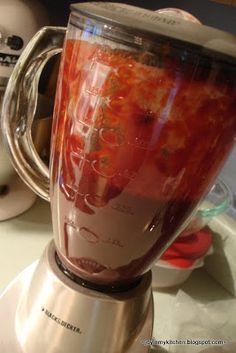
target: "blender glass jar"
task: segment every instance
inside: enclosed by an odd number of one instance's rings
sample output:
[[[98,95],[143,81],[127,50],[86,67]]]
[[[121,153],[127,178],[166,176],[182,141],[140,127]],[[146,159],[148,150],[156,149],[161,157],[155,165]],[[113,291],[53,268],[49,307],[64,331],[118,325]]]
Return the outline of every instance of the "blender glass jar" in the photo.
[[[165,40],[161,36],[153,38],[128,33],[127,28],[106,24],[98,18],[89,18],[75,7],[71,17],[65,42],[56,97],[52,163],[51,194],[53,221],[58,255],[67,268],[86,279],[100,283],[127,281],[136,278],[141,274],[179,230],[198,203],[204,190],[211,184],[219,167],[219,162],[232,146],[232,137],[235,132],[235,79],[231,80],[231,67],[217,59],[197,52],[191,45]],[[211,160],[211,165],[206,165],[206,160]]]
[[[126,5],[107,3],[86,3],[73,5],[65,38],[55,100],[50,169],[50,198],[58,264],[69,273],[80,277],[85,281],[114,287],[133,283],[150,268],[184,228],[199,203],[209,190],[232,147],[236,131],[236,38],[228,34],[203,26]],[[35,97],[31,73],[37,72],[35,82],[39,79],[39,67],[50,56],[48,52],[58,53],[58,44],[62,38],[62,29],[49,29],[42,30],[28,48],[21,66],[25,72],[24,90],[18,96],[18,102],[24,98],[33,106],[32,101]],[[27,125],[23,124],[24,110],[18,108],[11,98],[12,93],[9,85],[6,123],[15,108],[15,131],[12,123],[7,123],[7,139],[11,141],[11,134],[18,140],[23,136],[25,142],[19,145],[27,155]],[[47,171],[41,167],[33,153],[27,157],[27,161],[33,160],[38,167],[37,182],[33,170],[30,177],[24,170],[24,161],[19,164],[19,154],[15,148],[14,154],[18,154],[14,159],[19,171],[32,186],[48,199],[48,182]],[[13,79],[20,82],[19,67]]]

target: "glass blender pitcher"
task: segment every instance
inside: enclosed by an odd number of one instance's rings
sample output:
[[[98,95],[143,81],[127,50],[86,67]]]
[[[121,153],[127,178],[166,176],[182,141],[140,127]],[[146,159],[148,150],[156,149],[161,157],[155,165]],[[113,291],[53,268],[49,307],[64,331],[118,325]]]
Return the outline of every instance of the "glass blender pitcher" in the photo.
[[[81,289],[111,298],[115,307],[122,296],[132,293],[133,303],[139,303],[136,309],[141,312],[136,325],[130,310],[122,314],[133,327],[124,333],[120,345],[100,352],[128,352],[129,338],[140,336],[140,321],[143,326],[152,315],[151,300],[149,269],[184,228],[199,203],[209,190],[232,147],[236,133],[236,39],[232,35],[213,29],[127,5],[107,3],[82,3],[71,5],[72,11],[67,29],[47,27],[41,30],[27,48],[15,70],[8,86],[3,109],[3,125],[13,162],[18,172],[28,185],[41,196],[51,202],[54,242],[50,247],[48,265],[64,283],[76,283],[78,293]],[[42,68],[50,57],[60,52],[64,39],[64,43],[57,85],[51,146],[50,174],[37,155],[32,144],[30,131],[37,98],[37,86]],[[108,332],[104,337],[106,344],[110,339]],[[143,346],[134,352],[145,351]],[[147,338],[151,336],[151,325]]]

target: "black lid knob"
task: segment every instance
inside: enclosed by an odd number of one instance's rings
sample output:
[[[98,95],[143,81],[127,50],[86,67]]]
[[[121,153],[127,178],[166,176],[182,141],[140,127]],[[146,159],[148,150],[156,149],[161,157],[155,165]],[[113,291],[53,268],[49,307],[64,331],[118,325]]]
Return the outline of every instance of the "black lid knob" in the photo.
[[[6,43],[9,48],[10,46],[10,49],[15,50],[19,50],[23,48],[24,42],[22,38],[18,36],[14,35],[8,37]]]

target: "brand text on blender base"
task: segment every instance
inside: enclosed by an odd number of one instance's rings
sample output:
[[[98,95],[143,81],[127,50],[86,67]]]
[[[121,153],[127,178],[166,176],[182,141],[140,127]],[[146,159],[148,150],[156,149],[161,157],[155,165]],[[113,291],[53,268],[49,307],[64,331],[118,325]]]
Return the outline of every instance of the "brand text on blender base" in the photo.
[[[46,316],[53,320],[58,324],[64,327],[65,328],[70,330],[76,333],[82,334],[81,333],[83,332],[80,330],[81,329],[59,318],[48,310],[44,308],[42,308],[42,312],[44,312]]]

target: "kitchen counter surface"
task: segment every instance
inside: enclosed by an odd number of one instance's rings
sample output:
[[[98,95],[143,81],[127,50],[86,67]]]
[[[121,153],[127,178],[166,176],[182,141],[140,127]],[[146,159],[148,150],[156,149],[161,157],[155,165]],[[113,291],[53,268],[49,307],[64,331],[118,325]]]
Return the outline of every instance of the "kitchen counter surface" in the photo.
[[[46,245],[52,238],[52,230],[49,204],[44,201],[37,199],[33,207],[25,213],[11,220],[0,222],[0,289],[4,287],[20,272],[29,265],[41,255]],[[208,274],[204,268],[194,271],[186,282],[180,287],[176,287],[168,289],[154,290],[155,320],[154,325],[154,337],[159,340],[164,339],[177,339],[177,337],[168,337],[171,327],[172,315],[176,301],[176,296],[180,289],[198,303],[203,304],[220,300],[228,300],[233,296]],[[158,348],[157,352],[168,352],[163,348]]]
[[[37,199],[33,207],[23,214],[10,220],[0,222],[0,289],[5,286],[20,272],[34,261],[42,254],[43,250],[52,237],[52,231],[50,209],[49,204],[42,200]]]

